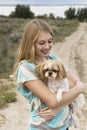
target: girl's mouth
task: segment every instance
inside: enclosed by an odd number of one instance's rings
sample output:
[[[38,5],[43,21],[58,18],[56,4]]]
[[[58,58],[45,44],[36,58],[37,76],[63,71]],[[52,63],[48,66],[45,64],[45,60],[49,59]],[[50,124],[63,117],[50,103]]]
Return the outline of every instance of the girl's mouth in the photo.
[[[49,52],[49,50],[43,51],[44,50],[40,51],[44,54],[48,54]]]

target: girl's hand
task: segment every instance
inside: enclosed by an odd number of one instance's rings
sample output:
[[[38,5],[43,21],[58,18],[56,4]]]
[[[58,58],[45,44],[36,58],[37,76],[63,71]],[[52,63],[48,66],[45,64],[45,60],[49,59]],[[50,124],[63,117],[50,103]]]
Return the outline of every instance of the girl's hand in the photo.
[[[43,118],[47,120],[53,119],[55,115],[54,114],[50,108],[48,107],[47,107],[43,109],[39,112],[39,115]]]
[[[85,87],[83,83],[83,82],[77,80],[76,85],[79,89],[80,91],[80,93],[84,93],[85,89]]]
[[[43,109],[39,112],[39,115],[43,118],[47,120],[53,119],[58,113],[60,110],[60,109],[56,107],[57,108],[51,108],[47,107]]]

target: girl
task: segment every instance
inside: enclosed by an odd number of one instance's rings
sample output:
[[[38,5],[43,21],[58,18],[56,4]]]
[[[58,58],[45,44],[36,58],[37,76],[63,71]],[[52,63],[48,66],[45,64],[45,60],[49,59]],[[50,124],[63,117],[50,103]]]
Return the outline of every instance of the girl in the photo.
[[[44,82],[42,82],[40,78],[37,75],[35,71],[35,66],[40,64],[41,63],[46,60],[51,59],[53,60],[59,58],[56,56],[52,56],[50,55],[50,51],[53,45],[53,33],[50,27],[45,21],[39,19],[36,19],[32,20],[27,24],[25,29],[23,35],[17,60],[17,62],[15,66],[15,70],[17,82],[18,90],[21,94],[27,98],[30,104],[30,110],[29,129],[27,130],[68,130],[69,126],[70,119],[68,107],[68,104],[74,100],[79,94],[84,92],[84,87],[83,83],[78,80],[75,79],[69,71],[67,71],[67,77],[74,83],[74,87],[70,89],[70,91],[66,93],[63,93],[63,98],[61,102],[59,103],[57,102],[55,93],[51,93],[50,91]]]

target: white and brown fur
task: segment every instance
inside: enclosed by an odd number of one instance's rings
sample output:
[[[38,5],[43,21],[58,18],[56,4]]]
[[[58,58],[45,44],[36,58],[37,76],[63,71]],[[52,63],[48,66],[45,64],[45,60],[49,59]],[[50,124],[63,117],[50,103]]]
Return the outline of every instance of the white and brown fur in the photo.
[[[56,97],[58,102],[60,102],[62,99],[62,93],[65,92],[69,91],[69,83],[67,77],[67,73],[63,64],[60,60],[48,60],[44,62],[41,65],[37,66],[36,65],[36,70],[43,81],[44,80],[47,84],[47,85],[49,88],[53,93],[57,93],[57,97]],[[76,110],[77,110],[83,107],[83,106],[85,102],[83,94],[82,94],[76,98],[75,101],[74,101],[69,105],[71,118],[71,122],[73,122],[70,124],[75,124],[73,125],[77,128],[78,126],[79,128],[78,123],[76,120],[76,115],[74,114]]]

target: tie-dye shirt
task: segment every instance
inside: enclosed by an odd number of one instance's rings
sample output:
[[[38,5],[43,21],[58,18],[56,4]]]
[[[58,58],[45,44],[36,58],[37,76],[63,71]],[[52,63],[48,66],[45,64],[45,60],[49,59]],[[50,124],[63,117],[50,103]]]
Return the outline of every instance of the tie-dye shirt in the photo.
[[[37,96],[32,93],[33,92],[28,89],[30,88],[28,88],[23,85],[25,83],[23,82],[29,81],[36,80],[40,79],[35,72],[35,65],[27,61],[22,61],[19,66],[18,68],[17,79],[17,89],[19,92],[20,93],[28,100],[30,105],[28,106],[30,106],[29,111],[30,109],[29,125],[29,126],[28,130],[66,130],[68,128],[69,124],[69,119],[70,121],[68,106],[61,110],[55,117],[56,118],[50,119],[52,120],[47,120],[47,121],[39,116],[39,113],[42,108],[46,107],[46,104],[41,101]],[[49,56],[51,57],[49,58],[54,60],[58,58],[55,56]],[[37,85],[36,88],[37,90]]]

